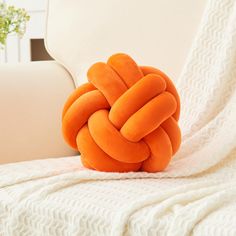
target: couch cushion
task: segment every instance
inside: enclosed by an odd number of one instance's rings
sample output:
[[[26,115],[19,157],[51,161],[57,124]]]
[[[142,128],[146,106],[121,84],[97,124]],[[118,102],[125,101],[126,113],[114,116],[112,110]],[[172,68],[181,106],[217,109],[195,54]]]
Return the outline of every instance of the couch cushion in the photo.
[[[114,0],[107,1],[107,0],[94,1],[90,0],[49,0],[48,7],[48,17],[46,35],[46,45],[50,54],[67,67],[74,77],[78,76],[80,83],[84,82],[87,69],[90,64],[100,60],[104,60],[110,55],[116,52],[125,52],[131,55],[142,64],[146,64],[156,66],[163,70],[174,79],[178,77],[199,24],[206,0],[202,0],[198,1],[192,0],[173,1],[169,0],[149,0],[148,2],[143,0],[139,1],[133,0],[124,1]]]

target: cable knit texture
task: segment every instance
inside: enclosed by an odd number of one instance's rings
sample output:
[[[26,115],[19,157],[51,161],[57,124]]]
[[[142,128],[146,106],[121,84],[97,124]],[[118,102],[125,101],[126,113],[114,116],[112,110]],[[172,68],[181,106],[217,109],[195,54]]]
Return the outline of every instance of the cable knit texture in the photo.
[[[98,62],[91,66],[88,72],[88,79],[90,82],[79,87],[70,95],[65,104],[63,111],[62,128],[65,139],[70,146],[79,150],[81,154],[81,159],[84,166],[90,169],[111,172],[121,172],[136,171],[140,170],[148,172],[155,172],[164,170],[170,162],[172,156],[176,153],[179,148],[181,140],[181,136],[177,121],[178,121],[180,112],[180,100],[176,88],[172,82],[164,73],[157,69],[150,67],[139,67],[132,58],[125,54],[114,54],[109,58],[107,63]]]
[[[195,235],[221,236],[236,235],[236,170],[236,124],[235,120],[236,112],[236,0],[210,0],[206,8],[202,22],[183,71],[178,83],[181,99],[182,109],[180,121],[180,125],[183,132],[183,141],[180,149],[164,172],[152,173],[141,172],[123,173],[111,173],[86,170],[79,163],[80,157],[72,157],[26,162],[0,166],[0,235],[9,236],[50,235],[71,235],[111,236],[125,235],[142,236],[159,235],[164,236]]]

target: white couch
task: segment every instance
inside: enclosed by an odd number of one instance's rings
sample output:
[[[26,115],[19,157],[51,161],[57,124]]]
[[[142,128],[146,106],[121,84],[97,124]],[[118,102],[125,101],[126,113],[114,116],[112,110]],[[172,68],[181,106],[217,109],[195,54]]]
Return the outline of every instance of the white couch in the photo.
[[[66,155],[66,158],[53,158],[0,165],[0,235],[13,236],[45,235],[52,236],[79,235],[102,236],[186,235],[200,236],[204,235],[221,236],[236,235],[236,187],[235,112],[236,94],[235,67],[236,44],[232,38],[236,36],[235,19],[236,0],[212,0],[208,2],[199,33],[184,67],[178,87],[182,96],[182,129],[185,136],[180,150],[167,171],[152,174],[143,172],[130,173],[107,173],[89,170],[82,167],[79,156],[67,157],[73,153],[63,143],[60,131],[60,115],[64,100],[74,87],[73,80],[78,84],[84,81],[87,68],[91,62],[104,59],[113,52],[122,51],[132,54],[138,62],[160,67],[176,81],[198,25],[204,5],[204,1],[183,0],[179,1],[165,0],[134,1],[106,0],[95,1],[87,0],[50,0],[46,39],[48,50],[57,62],[33,63],[22,65],[8,65],[1,68],[1,82],[0,105],[1,117],[0,128],[1,162],[6,162]]]
[[[26,64],[9,64],[0,66],[0,112],[1,116],[0,129],[0,163],[6,163],[27,160],[76,155],[75,151],[67,147],[63,140],[61,133],[61,113],[64,101],[77,84],[82,83],[86,78],[86,71],[91,64],[99,60],[105,60],[110,55],[117,52],[125,52],[131,55],[141,64],[157,66],[163,70],[175,80],[177,80],[197,29],[202,15],[206,0],[195,1],[189,0],[174,1],[170,0],[160,0],[138,1],[134,0],[122,1],[114,0],[110,1],[104,0],[97,1],[87,0],[80,1],[76,0],[49,0],[48,5],[47,25],[45,38],[48,51],[55,61],[25,63]]]

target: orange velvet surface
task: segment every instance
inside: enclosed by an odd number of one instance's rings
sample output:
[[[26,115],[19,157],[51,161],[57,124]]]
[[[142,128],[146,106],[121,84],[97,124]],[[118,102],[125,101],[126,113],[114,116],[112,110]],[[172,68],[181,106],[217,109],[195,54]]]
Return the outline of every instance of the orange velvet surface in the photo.
[[[106,63],[98,62],[91,66],[87,74],[89,82],[76,89],[69,97],[64,106],[62,117],[62,130],[65,141],[73,148],[78,150],[81,154],[81,159],[84,166],[91,169],[109,172],[118,172],[139,171],[154,172],[163,171],[170,162],[172,157],[178,151],[181,141],[181,133],[178,125],[178,121],[180,112],[180,101],[178,93],[174,85],[167,75],[155,68],[151,67],[138,66],[130,56],[120,53],[111,56]]]

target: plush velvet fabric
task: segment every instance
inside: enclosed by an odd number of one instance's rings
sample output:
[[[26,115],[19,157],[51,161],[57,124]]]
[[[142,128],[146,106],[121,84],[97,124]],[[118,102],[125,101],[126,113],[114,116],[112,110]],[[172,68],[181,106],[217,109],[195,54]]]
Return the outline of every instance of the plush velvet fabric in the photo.
[[[112,56],[108,59],[107,63],[99,62],[92,65],[87,73],[89,82],[76,89],[67,100],[64,106],[62,124],[63,134],[67,143],[72,147],[80,151],[83,164],[88,168],[104,171],[116,171],[121,172],[142,170],[149,172],[155,172],[164,170],[179,147],[181,142],[181,134],[177,123],[179,118],[180,110],[180,100],[175,87],[172,82],[164,73],[157,69],[150,67],[139,67],[131,57],[125,54],[120,53]]]

